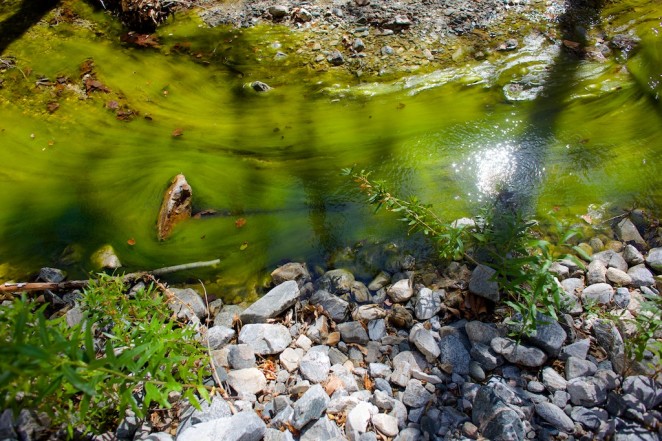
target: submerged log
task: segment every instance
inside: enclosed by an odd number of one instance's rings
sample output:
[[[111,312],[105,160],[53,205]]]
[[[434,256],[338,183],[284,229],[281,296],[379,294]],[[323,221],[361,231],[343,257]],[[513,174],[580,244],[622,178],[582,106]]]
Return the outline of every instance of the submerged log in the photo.
[[[171,184],[164,195],[164,198],[160,210],[157,223],[158,236],[159,240],[165,240],[171,233],[174,226],[179,223],[191,217],[192,209],[192,189],[183,174],[179,174],[173,178]]]

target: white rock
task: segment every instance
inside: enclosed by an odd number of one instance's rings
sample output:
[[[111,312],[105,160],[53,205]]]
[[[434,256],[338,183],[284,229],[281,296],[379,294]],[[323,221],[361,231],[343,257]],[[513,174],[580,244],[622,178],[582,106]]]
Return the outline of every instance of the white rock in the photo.
[[[376,429],[385,436],[392,437],[396,436],[398,433],[398,423],[397,419],[393,416],[386,414],[380,413],[372,416],[372,422]]]

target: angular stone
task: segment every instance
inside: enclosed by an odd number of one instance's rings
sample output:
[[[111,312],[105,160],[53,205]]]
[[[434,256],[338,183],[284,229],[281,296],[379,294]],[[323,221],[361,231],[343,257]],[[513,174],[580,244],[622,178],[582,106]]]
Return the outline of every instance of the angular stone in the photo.
[[[328,396],[322,387],[318,383],[308,389],[294,404],[294,410],[293,425],[298,431],[311,421],[319,418],[326,409],[330,401]]]
[[[224,441],[261,441],[266,430],[266,425],[258,415],[252,411],[238,413],[230,417],[221,418],[197,424],[190,427],[181,433],[177,438],[178,441],[204,441],[217,439],[221,433]]]
[[[410,379],[407,383],[404,393],[402,397],[402,402],[406,405],[413,408],[418,408],[426,405],[432,397],[432,394],[426,390],[421,381],[414,379]]]
[[[542,372],[542,379],[544,386],[552,392],[561,391],[565,391],[567,387],[567,380],[563,378],[560,374],[550,367],[545,367]]]
[[[504,356],[504,358],[510,362],[528,367],[537,367],[541,366],[546,362],[547,358],[546,354],[538,348],[525,346],[517,343],[510,339],[496,337],[491,341],[491,346],[494,351]]]
[[[600,260],[596,259],[591,261],[587,269],[587,284],[591,285],[599,283],[606,283],[606,275],[607,269],[605,264]]]
[[[482,343],[475,343],[470,350],[470,354],[473,359],[479,363],[484,369],[488,370],[492,370],[494,369],[503,363],[502,357],[493,352],[490,346]]]
[[[281,364],[288,372],[292,372],[298,368],[302,357],[297,351],[291,348],[287,348],[279,355],[279,359]]]
[[[367,431],[369,422],[370,422],[372,415],[376,415],[378,411],[377,407],[367,402],[360,402],[348,413],[345,425],[345,433],[350,441],[358,441],[361,435]]]
[[[575,342],[562,348],[561,353],[560,351],[559,359],[566,360],[570,357],[575,357],[582,360],[586,359],[590,346],[590,339],[586,338]]]
[[[607,391],[603,380],[591,377],[578,377],[567,382],[567,391],[570,395],[570,399],[573,404],[588,407],[598,406],[605,402],[607,395]]]
[[[439,342],[439,346],[440,352],[439,359],[441,363],[452,367],[452,372],[461,375],[467,375],[469,372],[469,366],[471,359],[470,355],[460,339],[455,335],[449,334],[442,337]]]
[[[190,406],[180,415],[180,423],[177,429],[177,433],[180,433],[184,431],[189,427],[198,423],[210,421],[221,418],[230,417],[232,414],[229,404],[221,397],[216,394],[212,399],[211,403],[203,400],[200,403],[200,408],[198,411],[194,406]]]
[[[606,422],[608,418],[608,414],[605,410],[598,408],[589,409],[581,406],[573,406],[570,416],[573,420],[581,424],[585,428],[589,430],[597,430],[603,422]]]
[[[369,289],[363,283],[359,281],[355,281],[352,285],[350,292],[354,302],[361,304],[366,303],[370,301],[371,295]]]
[[[382,340],[380,339],[386,335],[386,325],[384,319],[379,319],[375,320],[368,321],[368,333],[370,340],[377,341]]]
[[[584,289],[585,285],[583,280],[578,278],[569,278],[562,281],[561,285],[565,292],[569,295],[578,295]]]
[[[244,310],[240,317],[243,324],[266,323],[268,319],[276,317],[295,304],[299,297],[300,292],[297,283],[292,280],[283,283],[270,290],[267,294],[259,299],[245,310]]]
[[[574,432],[574,422],[566,415],[562,409],[551,403],[542,402],[535,405],[535,411],[540,417],[559,430],[570,433]]]
[[[645,376],[640,375],[638,376],[630,376],[625,379],[622,386],[623,394],[629,394],[634,396],[649,410],[654,408],[662,402],[662,387],[659,387],[653,379]]]
[[[337,327],[341,334],[342,340],[346,343],[354,343],[362,345],[366,345],[369,340],[368,335],[361,323],[356,321],[341,323]]]
[[[225,305],[217,314],[214,318],[214,326],[224,326],[230,328],[234,327],[235,319],[238,321],[243,308],[238,305]]]
[[[381,413],[376,415],[373,415],[371,420],[376,429],[382,434],[389,437],[394,437],[399,433],[398,427],[398,423],[397,419],[393,416],[386,414]]]
[[[299,364],[299,370],[303,378],[308,380],[313,383],[319,383],[326,380],[328,377],[331,365],[328,353],[321,350],[309,350],[302,358]]]
[[[255,367],[256,361],[255,354],[253,350],[249,345],[243,344],[233,345],[229,346],[228,351],[228,363],[232,369],[243,369],[248,368]]]
[[[172,232],[174,226],[191,217],[192,207],[192,189],[183,174],[179,174],[174,177],[164,195],[157,222],[157,230],[159,240],[165,240]]]
[[[627,263],[631,266],[633,266],[641,264],[645,262],[643,255],[632,245],[627,244],[623,251],[623,257]]]
[[[597,366],[589,360],[585,360],[571,356],[568,359],[565,366],[565,375],[567,380],[569,380],[580,377],[584,377],[593,375],[597,370]]]
[[[204,319],[206,315],[206,307],[200,295],[194,290],[189,288],[185,289],[169,288],[169,291],[176,297],[167,304],[173,312],[176,314],[179,319],[185,319],[194,315],[199,319]]]
[[[97,269],[106,269],[113,270],[121,267],[122,265],[119,258],[116,253],[112,245],[107,244],[102,246],[91,255],[90,259],[94,268]]]
[[[618,307],[623,308],[627,308],[630,303],[631,297],[629,290],[626,288],[617,288],[613,298],[614,302]]]
[[[614,290],[609,284],[605,283],[596,283],[585,288],[582,292],[582,302],[585,303],[589,302],[596,304],[607,304],[612,301]]]
[[[638,287],[647,286],[655,286],[655,279],[651,271],[643,264],[630,267],[627,273],[632,279],[632,286]]]
[[[495,325],[491,323],[486,323],[476,320],[465,323],[465,330],[471,343],[481,343],[489,345],[493,338],[501,334]]]
[[[310,281],[311,278],[305,263],[290,262],[275,269],[271,274],[272,279],[275,285],[280,285],[287,281],[296,281],[299,287],[303,286],[306,282]]]
[[[469,291],[473,294],[483,297],[494,302],[498,302],[500,298],[499,294],[498,283],[492,279],[496,271],[493,269],[484,265],[479,265],[473,270],[469,284]]]
[[[409,339],[430,362],[434,361],[440,354],[440,348],[431,331],[427,330],[421,325],[416,325],[411,331]]]
[[[373,291],[377,291],[381,289],[386,287],[390,282],[391,278],[390,274],[383,271],[381,271],[370,283],[368,286],[369,290]]]
[[[512,396],[515,393],[506,386],[502,384],[496,385],[492,383],[487,383],[489,385],[481,386],[477,393],[473,403],[472,422],[479,427],[482,435],[486,438],[492,440],[511,440],[524,441],[524,426],[522,422],[522,415],[517,413],[514,409],[508,407],[508,395]]]
[[[248,324],[243,326],[239,334],[239,343],[249,344],[257,355],[267,355],[278,354],[283,351],[290,345],[292,339],[288,329],[284,326],[279,324]]]
[[[615,232],[621,241],[632,244],[633,243],[646,248],[646,243],[639,232],[636,227],[629,218],[624,218],[619,222],[615,228]]]
[[[390,299],[395,303],[402,303],[406,302],[413,296],[413,292],[412,283],[411,279],[403,279],[396,282],[388,287],[386,292]]]
[[[415,306],[414,311],[415,315],[418,320],[427,320],[433,317],[441,310],[442,300],[442,294],[438,291],[433,291],[430,289],[425,287],[420,289],[415,298]]]
[[[322,306],[322,307],[337,324],[348,320],[349,317],[350,307],[349,303],[341,298],[326,291],[322,290],[318,290],[310,297],[310,304]]]
[[[280,430],[272,428],[267,428],[264,436],[263,441],[294,441],[294,438],[290,431],[286,429],[285,431],[281,432]]]
[[[607,352],[609,359],[612,363],[615,371],[618,373],[622,373],[625,367],[625,348],[623,340],[619,332],[614,323],[608,320],[599,319],[595,321],[592,329],[598,344]]]
[[[258,368],[245,368],[247,369],[232,370],[228,373],[228,377],[227,381],[234,390],[241,393],[257,394],[266,388],[267,382],[263,373]]]
[[[352,314],[352,318],[356,321],[369,321],[379,319],[386,317],[387,313],[383,308],[376,304],[369,304],[365,305],[362,305],[355,309]]]
[[[559,323],[551,317],[538,312],[536,316],[535,327],[533,334],[526,336],[526,340],[533,345],[543,350],[548,356],[555,357],[559,354],[561,348],[567,337],[566,333]]]
[[[343,438],[342,433],[336,423],[332,421],[325,415],[321,418],[309,426],[305,428],[300,437],[300,441],[317,441],[338,439],[339,440]]]
[[[622,254],[618,253],[614,252],[616,253],[613,253],[607,265],[607,268],[613,268],[625,272],[628,270],[628,265],[624,258],[623,258]]]
[[[236,333],[233,329],[222,326],[213,326],[207,330],[207,343],[211,350],[216,350],[221,348],[231,341],[235,336]]]

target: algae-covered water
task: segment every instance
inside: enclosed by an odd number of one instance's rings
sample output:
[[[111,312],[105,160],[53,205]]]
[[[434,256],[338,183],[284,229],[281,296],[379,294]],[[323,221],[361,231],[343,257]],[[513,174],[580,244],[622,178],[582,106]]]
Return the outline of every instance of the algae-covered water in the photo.
[[[136,48],[120,41],[121,28],[108,15],[77,2],[51,12],[4,48],[0,59],[0,280],[23,280],[42,266],[59,266],[78,276],[93,270],[88,256],[103,244],[112,244],[126,269],[144,269],[221,258],[221,265],[205,275],[219,291],[250,292],[262,273],[289,259],[323,264],[337,250],[360,241],[401,239],[405,231],[390,214],[374,215],[352,183],[339,174],[343,167],[369,168],[402,196],[413,194],[434,204],[445,220],[473,214],[479,205],[506,189],[523,194],[541,217],[551,210],[571,220],[604,203],[615,209],[642,206],[659,212],[662,195],[662,109],[660,103],[662,64],[662,8],[659,3],[618,4],[601,11],[609,33],[635,34],[641,40],[639,51],[611,56],[605,62],[581,61],[563,56],[547,36],[532,29],[519,50],[387,82],[353,77],[340,69],[321,72],[298,60],[299,35],[279,27],[238,30],[205,28],[194,15],[182,15],[159,30],[159,48]],[[163,193],[173,175],[184,173],[193,189],[194,211],[215,210],[217,215],[184,222],[167,241],[157,241],[156,220]],[[6,21],[17,10],[18,2],[10,0],[0,8],[0,21]],[[264,94],[253,91],[249,84],[259,79],[273,88]]]

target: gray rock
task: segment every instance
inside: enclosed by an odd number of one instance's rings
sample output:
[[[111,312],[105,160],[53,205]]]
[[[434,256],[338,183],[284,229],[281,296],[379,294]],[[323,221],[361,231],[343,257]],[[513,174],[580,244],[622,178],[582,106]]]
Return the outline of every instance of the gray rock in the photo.
[[[366,331],[363,327],[360,322],[354,321],[339,324],[336,328],[340,331],[342,340],[346,343],[354,343],[362,345],[366,345],[368,343],[369,339],[368,335]]]
[[[484,265],[479,265],[473,270],[469,284],[469,290],[471,293],[495,302],[498,302],[500,298],[497,282],[491,279],[497,271]]]
[[[387,288],[386,292],[390,299],[395,303],[402,303],[406,302],[413,296],[413,292],[412,283],[411,279],[403,279],[399,280]]]
[[[377,407],[367,402],[359,402],[347,415],[345,426],[345,433],[350,441],[357,441],[361,435],[367,431],[372,415],[376,415],[378,411]]]
[[[279,356],[280,363],[288,372],[292,372],[298,368],[302,357],[300,353],[295,350],[291,348],[286,348]]]
[[[402,397],[402,402],[406,405],[413,408],[417,408],[425,406],[429,401],[432,397],[432,394],[426,390],[421,381],[414,379],[410,379],[407,383],[404,393]]]
[[[398,422],[396,417],[386,414],[381,413],[376,415],[373,415],[371,420],[376,429],[382,434],[388,437],[394,437],[399,433],[398,426]]]
[[[542,381],[546,388],[552,392],[561,391],[565,391],[567,387],[567,380],[563,377],[551,367],[545,367],[542,372]]]
[[[632,284],[632,278],[625,272],[619,269],[613,268],[607,268],[606,276],[609,281],[613,284],[619,286],[626,286]]]
[[[222,326],[213,326],[207,330],[207,342],[211,350],[216,350],[221,348],[231,341],[235,336],[235,332],[233,329]]]
[[[177,429],[178,434],[184,431],[191,426],[197,424],[223,418],[230,417],[232,413],[229,405],[221,396],[215,395],[210,402],[205,401],[201,401],[199,410],[193,406],[189,406],[182,414],[180,417],[180,423]]]
[[[590,377],[578,377],[567,382],[567,392],[569,393],[571,402],[575,405],[590,407],[599,406],[605,402],[607,395],[607,390],[605,386],[604,381],[598,378]]]
[[[440,348],[431,331],[428,330],[421,325],[417,325],[411,330],[409,339],[430,362],[434,361],[440,354]]]
[[[561,285],[565,292],[569,295],[578,295],[584,289],[585,285],[583,280],[578,278],[569,278],[562,281]]]
[[[243,324],[260,323],[266,323],[268,319],[276,317],[295,304],[299,297],[300,292],[296,281],[291,280],[283,283],[270,290],[267,294],[259,299],[245,310],[244,310],[240,317]]]
[[[541,349],[548,355],[555,358],[559,353],[561,348],[567,337],[566,333],[559,323],[551,317],[538,312],[536,316],[535,329],[533,334],[525,336],[528,342]],[[521,321],[521,316],[519,316],[517,320]]]
[[[36,281],[40,281],[50,283],[60,283],[66,279],[66,273],[60,269],[47,267],[41,268],[38,276]]]
[[[477,343],[472,346],[470,353],[471,357],[481,365],[484,369],[488,370],[492,370],[494,369],[503,363],[502,357],[498,355],[492,350],[490,346],[482,343]]]
[[[485,323],[476,320],[465,323],[465,329],[469,339],[473,344],[478,343],[489,345],[492,339],[497,336],[500,336],[500,333],[495,325],[491,323]]]
[[[248,368],[244,369],[234,370],[228,372],[227,380],[230,386],[237,392],[242,393],[257,394],[266,388],[267,382],[263,373],[258,368]]]
[[[585,429],[596,431],[602,423],[607,421],[608,417],[608,413],[604,410],[599,408],[594,408],[590,409],[580,406],[574,406],[571,411],[570,415],[573,420],[581,424]]]
[[[299,364],[299,370],[303,378],[308,380],[313,383],[319,383],[327,379],[331,365],[328,353],[321,350],[309,350],[302,358]]]
[[[597,342],[607,353],[611,362],[612,362],[615,372],[622,373],[625,367],[625,348],[623,340],[617,328],[614,323],[608,320],[599,319],[595,321],[592,329]]]
[[[322,387],[318,383],[308,389],[295,403],[293,407],[294,408],[293,425],[296,429],[300,430],[311,421],[320,418],[330,401],[328,396]]]
[[[582,294],[582,302],[586,304],[587,303],[600,304],[607,304],[612,301],[614,290],[609,284],[605,283],[597,283],[587,287],[583,289]]]
[[[14,429],[14,420],[12,411],[9,409],[5,409],[0,416],[0,440],[17,440],[18,436]]]
[[[646,247],[646,244],[636,227],[629,218],[624,218],[617,224],[615,228],[615,232],[621,241],[632,244],[636,244],[640,246]]]
[[[154,432],[141,439],[141,441],[174,441],[174,437],[168,433],[164,432]]]
[[[460,338],[453,334],[449,334],[442,337],[439,342],[439,346],[440,352],[439,359],[442,364],[449,365],[452,367],[452,372],[462,375],[465,375],[469,373],[469,366],[471,359],[470,355],[460,339]]]
[[[629,394],[634,396],[649,410],[654,408],[662,402],[662,388],[657,385],[653,379],[645,376],[640,375],[638,376],[628,376],[623,382],[622,388],[623,394]]]
[[[589,360],[585,360],[571,356],[567,360],[565,367],[565,375],[567,380],[569,380],[580,377],[584,377],[593,375],[597,370],[597,366]]]
[[[251,83],[250,82],[250,87],[256,92],[266,92],[272,89],[271,88],[268,84],[260,81],[255,81]]]
[[[646,257],[646,262],[648,266],[658,273],[662,273],[662,248],[652,248]]]
[[[433,317],[441,310],[442,300],[442,294],[438,291],[432,291],[431,289],[423,287],[419,290],[415,298],[415,304],[414,311],[415,315],[418,320],[427,320]]]
[[[587,269],[587,284],[591,285],[599,283],[606,283],[606,275],[607,269],[605,263],[597,259],[590,262]]]
[[[625,272],[628,270],[628,265],[624,258],[623,258],[622,254],[614,252],[611,256],[607,266],[609,268],[613,268]]]
[[[326,415],[304,429],[300,437],[300,441],[314,441],[331,440],[337,438],[342,440],[342,433],[336,423],[331,421]]]
[[[251,346],[244,344],[237,345],[232,345],[228,347],[228,363],[232,369],[242,369],[254,367],[256,366],[256,361],[255,354]]]
[[[179,441],[196,441],[217,439],[221,433],[224,441],[261,441],[266,430],[266,425],[258,415],[252,411],[238,413],[230,417],[216,419],[200,423],[192,426],[181,432],[177,439]]]
[[[386,324],[384,319],[379,319],[375,320],[368,321],[368,333],[370,340],[377,341],[381,340],[386,334]]]
[[[261,355],[267,355],[278,354],[283,351],[290,345],[292,339],[288,329],[284,326],[279,324],[248,324],[243,326],[239,334],[238,341],[251,346],[256,354]]]
[[[575,342],[562,348],[561,353],[560,351],[559,359],[566,360],[570,357],[575,357],[582,360],[586,359],[590,345],[590,339],[586,338]]]
[[[627,263],[631,266],[639,265],[645,262],[643,255],[633,245],[627,244],[623,251],[623,257]]]
[[[497,337],[492,340],[491,345],[492,349],[497,353],[503,355],[505,359],[512,363],[530,367],[536,367],[541,366],[546,362],[547,358],[546,354],[540,349],[519,344],[510,339]]]
[[[628,307],[631,298],[630,293],[628,289],[623,287],[621,288],[617,288],[613,299],[615,304],[619,307],[624,309]]]
[[[512,440],[523,441],[525,438],[525,433],[521,415],[508,406],[509,396],[515,395],[513,391],[503,384],[491,382],[484,386],[481,386],[477,393],[473,403],[472,422],[479,427],[482,435],[486,438],[492,440]]]
[[[101,247],[92,254],[90,258],[92,264],[95,269],[106,269],[113,270],[121,267],[122,265],[112,245],[106,244]]]
[[[50,420],[45,413],[38,414],[37,412],[25,409],[22,409],[19,414],[15,422],[15,430],[19,440],[24,441],[32,441],[46,438],[45,435],[50,425]],[[117,435],[128,435],[133,436],[139,424],[138,419],[134,416],[128,416],[121,422],[124,423],[117,430]]]
[[[390,274],[383,271],[381,271],[368,285],[369,290],[373,291],[377,291],[381,289],[386,287],[390,282],[391,278]]]
[[[354,275],[349,271],[345,269],[334,269],[326,272],[317,282],[318,289],[324,290],[334,294],[347,294],[351,292],[351,289],[355,280]]]
[[[333,50],[327,57],[327,61],[331,64],[335,66],[339,66],[343,64],[344,64],[345,61],[343,56],[341,52],[337,50]]]
[[[632,267],[628,270],[627,274],[631,277],[632,281],[632,286],[638,287],[647,286],[655,286],[655,278],[651,272],[644,264],[640,264]]]
[[[82,306],[76,306],[66,312],[66,322],[69,327],[73,327],[82,323],[85,316]]]
[[[469,375],[474,379],[479,382],[485,381],[486,375],[482,367],[479,363],[475,361],[471,361],[469,367]]]
[[[271,274],[272,279],[275,285],[280,285],[287,281],[293,281],[297,282],[298,286],[302,287],[306,282],[310,281],[311,278],[305,263],[290,262],[275,269]]]
[[[570,399],[570,395],[566,392],[564,391],[558,390],[553,394],[552,399],[552,403],[561,408],[563,408],[566,406]]]
[[[351,290],[351,295],[356,303],[360,303],[360,304],[369,302],[371,299],[371,295],[369,289],[363,283],[359,281],[355,281],[352,285]]]
[[[559,280],[563,280],[568,278],[570,274],[570,271],[568,267],[564,265],[559,262],[553,262],[550,267],[548,271],[554,274]]]
[[[376,304],[369,304],[365,305],[361,305],[352,312],[352,318],[356,321],[369,321],[379,319],[386,317],[387,313],[383,308]]]
[[[175,297],[172,301],[168,303],[169,307],[176,314],[179,319],[185,319],[195,315],[201,320],[205,318],[206,314],[206,307],[200,295],[194,290],[189,288],[185,289],[169,288]]]
[[[540,417],[559,430],[570,433],[574,432],[574,425],[572,420],[566,415],[562,409],[551,403],[542,402],[535,405],[535,411]]]
[[[294,441],[294,437],[288,429],[282,432],[280,430],[272,428],[267,428],[264,435],[263,441]]]
[[[545,385],[542,383],[538,381],[532,380],[534,381],[529,381],[527,385],[527,390],[535,394],[542,394],[545,390]]]
[[[282,5],[273,5],[275,6],[270,6],[268,9],[269,14],[275,19],[281,19],[285,17],[289,14],[289,11],[287,7]]]
[[[310,297],[310,304],[322,306],[322,307],[337,324],[348,320],[349,317],[350,307],[349,303],[341,298],[326,291],[322,290],[318,290]]]
[[[240,315],[243,310],[243,308],[237,305],[225,305],[222,309],[214,318],[214,326],[224,326],[229,328],[233,327],[235,319],[239,320]]]

